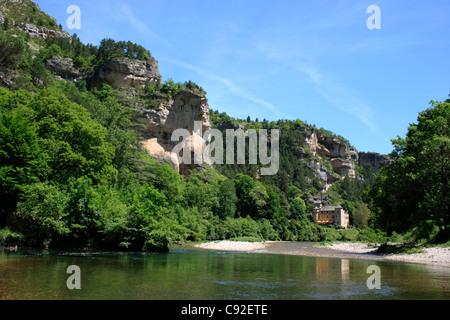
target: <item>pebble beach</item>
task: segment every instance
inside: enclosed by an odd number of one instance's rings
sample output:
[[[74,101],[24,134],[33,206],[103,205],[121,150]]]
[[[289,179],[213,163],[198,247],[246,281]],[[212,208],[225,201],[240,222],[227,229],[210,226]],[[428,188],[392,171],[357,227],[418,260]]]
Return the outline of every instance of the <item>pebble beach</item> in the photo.
[[[215,241],[194,245],[194,247],[204,249],[224,251],[245,252],[252,252],[311,256],[322,257],[338,257],[383,260],[417,263],[425,263],[448,264],[450,267],[450,247],[443,247],[423,248],[424,253],[402,254],[376,254],[377,246],[370,246],[364,243],[336,243],[329,245],[322,245],[310,243],[298,243],[277,241],[259,242],[227,241]]]

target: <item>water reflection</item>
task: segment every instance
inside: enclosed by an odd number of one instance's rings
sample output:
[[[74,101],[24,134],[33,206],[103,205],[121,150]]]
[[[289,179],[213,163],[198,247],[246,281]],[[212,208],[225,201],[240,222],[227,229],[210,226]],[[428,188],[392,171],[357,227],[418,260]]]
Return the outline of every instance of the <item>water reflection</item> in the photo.
[[[347,282],[349,279],[350,267],[350,263],[348,259],[341,259],[341,278],[343,282]]]
[[[319,258],[283,255],[219,252],[190,249],[183,249],[164,254],[124,253],[99,253],[43,252],[27,253],[0,251],[0,299],[174,299],[178,300],[189,299],[197,300],[212,299],[248,299],[252,300],[277,299],[449,299],[450,268],[445,266],[411,264],[334,258]],[[71,291],[66,288],[67,277],[66,270],[69,265],[78,265],[81,270],[82,289]],[[369,290],[366,285],[368,267],[375,264],[381,268],[382,290]]]

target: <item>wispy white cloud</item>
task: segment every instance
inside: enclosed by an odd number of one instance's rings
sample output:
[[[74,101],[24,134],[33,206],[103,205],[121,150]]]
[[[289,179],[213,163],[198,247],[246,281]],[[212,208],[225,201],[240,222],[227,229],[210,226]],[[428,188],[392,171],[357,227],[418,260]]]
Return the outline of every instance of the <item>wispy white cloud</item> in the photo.
[[[359,93],[346,85],[331,81],[330,82],[326,81],[321,85],[317,87],[317,91],[327,100],[330,102],[340,110],[354,116],[369,128],[373,132],[379,132],[379,129],[373,118],[375,113],[372,107],[360,97]]]
[[[259,98],[252,93],[248,91],[241,86],[237,85],[234,81],[228,78],[222,77],[210,72],[206,71],[199,67],[190,64],[175,60],[167,59],[169,63],[170,62],[192,71],[211,80],[219,83],[226,87],[230,92],[235,95],[248,101],[252,102],[265,108],[272,112],[273,114],[279,118],[286,118],[286,116],[279,111],[276,106],[269,102],[263,99]]]
[[[135,15],[130,7],[126,4],[122,4],[116,7],[115,15],[120,21],[124,21],[132,27],[135,31],[148,40],[155,41],[166,44],[170,44],[167,40],[163,38],[153,31],[147,24],[143,22]]]
[[[343,112],[350,114],[355,117],[363,123],[373,132],[378,132],[378,128],[373,118],[375,113],[371,106],[364,100],[356,90],[345,84],[335,81],[316,66],[314,50],[309,42],[306,40],[301,42],[303,46],[308,46],[309,50],[304,50],[301,46],[293,47],[292,42],[288,44],[274,41],[268,42],[255,42],[254,46],[266,56],[283,65],[298,71],[303,74],[317,92],[334,106]]]

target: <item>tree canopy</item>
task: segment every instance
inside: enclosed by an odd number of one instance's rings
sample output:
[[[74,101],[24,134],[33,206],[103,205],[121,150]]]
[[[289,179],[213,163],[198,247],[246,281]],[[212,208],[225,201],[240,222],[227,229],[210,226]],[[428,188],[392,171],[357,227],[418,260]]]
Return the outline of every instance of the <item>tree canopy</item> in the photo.
[[[438,233],[437,238],[448,239],[449,235],[450,214],[449,210],[450,200],[449,190],[450,152],[450,100],[445,102],[431,102],[431,107],[420,113],[417,124],[411,124],[405,138],[392,139],[394,150],[390,155],[392,163],[388,166],[381,170],[375,186],[372,191],[378,223],[388,231],[403,232],[415,228],[424,234],[436,233],[435,227]]]

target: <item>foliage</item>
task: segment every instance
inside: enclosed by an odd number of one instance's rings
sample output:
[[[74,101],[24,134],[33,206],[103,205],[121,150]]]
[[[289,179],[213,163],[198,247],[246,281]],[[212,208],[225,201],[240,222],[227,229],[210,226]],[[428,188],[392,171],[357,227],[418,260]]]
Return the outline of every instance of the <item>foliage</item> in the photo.
[[[16,245],[21,244],[24,239],[24,235],[23,234],[11,231],[11,229],[7,227],[6,228],[0,229],[0,246],[5,246]]]
[[[368,224],[370,215],[370,211],[365,203],[359,202],[353,212],[353,223],[356,227],[360,228],[364,228],[368,227]]]
[[[102,40],[98,48],[97,61],[99,61],[99,65],[102,65],[106,62],[114,58],[124,57],[133,59],[142,60],[150,60],[151,56],[150,52],[140,45],[131,42],[119,41],[117,42],[111,38],[107,38]]]
[[[422,253],[424,252],[423,248],[417,247],[413,244],[410,243],[406,244],[399,245],[395,245],[384,243],[377,249],[377,253],[386,254],[407,254]]]
[[[23,58],[23,56],[25,49],[24,41],[19,38],[16,38],[7,34],[0,30],[0,71],[7,69],[14,69],[19,63]]]
[[[394,231],[402,233],[415,228],[418,233],[430,233],[435,226],[439,229],[438,240],[447,241],[450,235],[449,231],[450,217],[449,209],[450,203],[449,187],[450,155],[450,103],[448,101],[443,103],[431,102],[431,107],[419,114],[418,123],[410,125],[406,137],[393,140],[394,150],[391,154],[392,163],[381,171],[371,193],[377,215],[377,223],[390,233]]]

